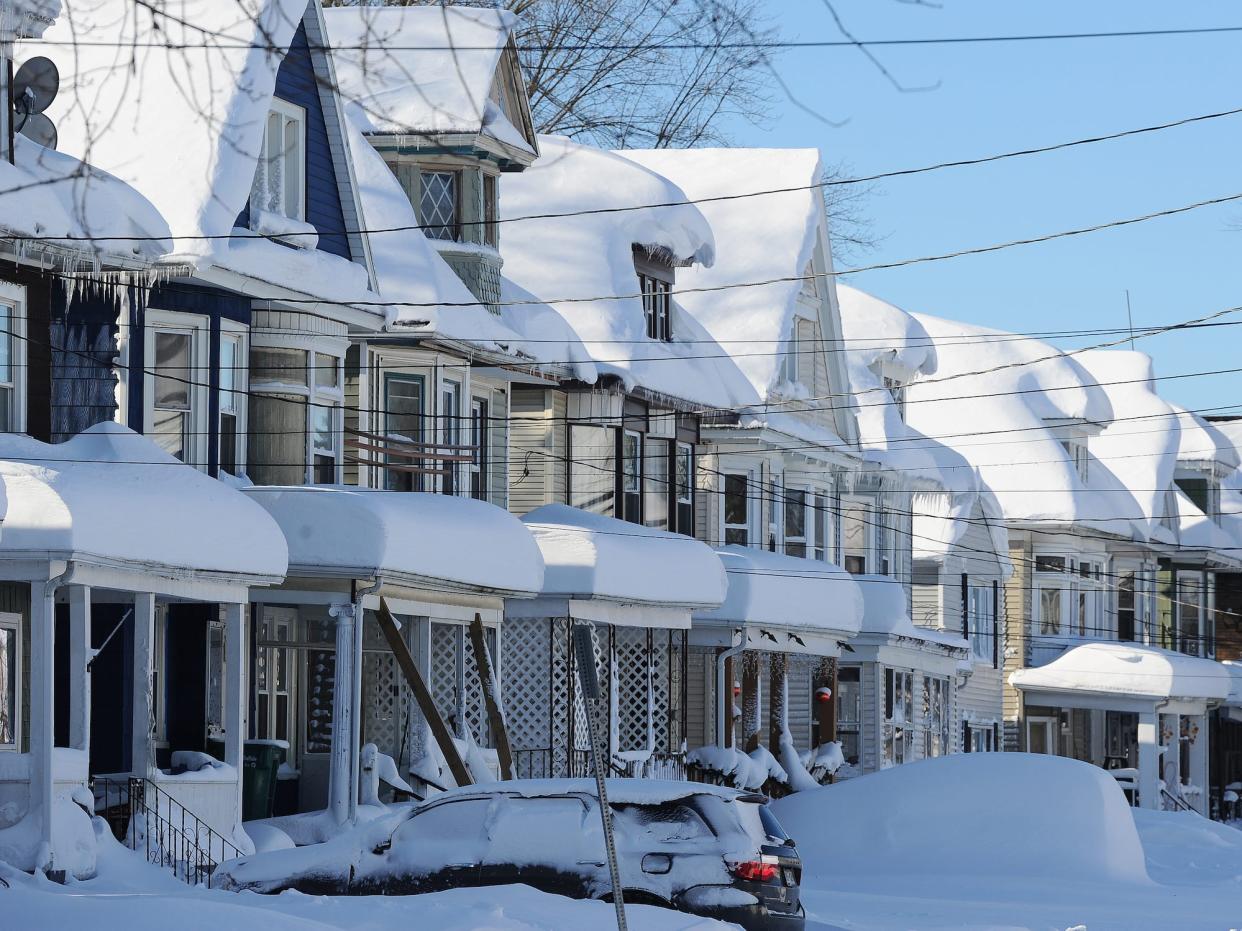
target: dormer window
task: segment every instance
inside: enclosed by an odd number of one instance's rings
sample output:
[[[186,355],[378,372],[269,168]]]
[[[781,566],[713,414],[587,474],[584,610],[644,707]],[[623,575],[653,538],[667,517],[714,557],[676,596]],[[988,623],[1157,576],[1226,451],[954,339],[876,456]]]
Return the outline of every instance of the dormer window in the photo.
[[[787,343],[787,347],[781,359],[780,380],[786,384],[791,385],[798,384],[800,375],[799,366],[799,360],[802,352],[798,332],[795,326]]]
[[[424,233],[428,238],[457,242],[460,238],[460,172],[451,170],[424,170],[419,171],[420,190],[419,199],[419,214]]]
[[[1060,442],[1080,479],[1084,484],[1088,479],[1088,465],[1089,461],[1087,445],[1085,438],[1062,438]]]
[[[262,213],[274,214],[293,220],[301,221],[305,219],[305,114],[304,108],[273,97],[265,128],[264,137],[251,195],[252,220],[262,225]]]
[[[1201,512],[1215,522],[1219,522],[1220,512],[1220,483],[1216,477],[1206,472],[1179,473],[1175,477],[1175,484],[1194,504]]]
[[[897,379],[885,376],[883,380],[884,387],[889,393],[893,403],[903,423],[906,418],[906,397],[907,387],[905,383]]]
[[[670,312],[672,282],[658,277],[639,273],[639,279],[646,325],[646,334],[651,339],[668,342],[672,340]]]

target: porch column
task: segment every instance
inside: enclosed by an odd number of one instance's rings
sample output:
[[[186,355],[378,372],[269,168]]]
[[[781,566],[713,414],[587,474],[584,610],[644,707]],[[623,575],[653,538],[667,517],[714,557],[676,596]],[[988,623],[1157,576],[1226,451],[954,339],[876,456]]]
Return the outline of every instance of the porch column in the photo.
[[[1189,782],[1200,789],[1200,793],[1195,797],[1194,805],[1201,814],[1208,815],[1209,776],[1208,771],[1209,747],[1209,731],[1207,715],[1194,715],[1190,719],[1190,725],[1193,736],[1189,754]],[[1193,732],[1197,727],[1197,735]]]
[[[88,665],[93,657],[91,645],[91,590],[89,586],[73,585],[69,587],[70,622],[69,643],[70,746],[84,754],[89,768],[91,696],[91,673]]]
[[[760,721],[760,676],[759,663],[761,654],[756,651],[749,651],[743,655],[742,686],[742,752],[750,753],[758,748],[761,728]]]
[[[354,659],[354,643],[355,607],[352,602],[330,605],[328,614],[336,620],[336,651],[328,799],[330,812],[337,823],[342,824],[354,817],[358,786],[353,781],[356,770],[354,763],[358,748],[351,746],[353,737]]]
[[[236,797],[237,821],[241,821],[243,816],[242,779],[244,756],[244,744],[247,733],[246,711],[248,700],[248,691],[246,681],[246,667],[248,640],[246,628],[246,605],[238,603],[225,604],[225,651],[224,714],[224,762],[235,768],[237,774]]]
[[[783,653],[770,653],[769,658],[769,726],[768,749],[779,761],[780,757],[780,741],[787,724],[788,715],[786,686],[787,656]]]
[[[152,738],[155,705],[153,692],[155,597],[153,593],[134,593],[134,634],[132,695],[131,774],[148,778],[153,774],[155,766]]]
[[[29,674],[30,684],[30,810],[37,813],[40,844],[35,867],[54,868],[52,845],[52,803],[54,796],[54,664],[54,621],[55,617],[54,590],[50,590],[46,580],[31,582],[31,658]]]
[[[1160,760],[1158,727],[1159,723],[1159,715],[1153,710],[1140,712],[1137,730],[1138,745],[1138,790],[1140,807],[1152,809],[1160,809],[1160,801],[1158,785]]]

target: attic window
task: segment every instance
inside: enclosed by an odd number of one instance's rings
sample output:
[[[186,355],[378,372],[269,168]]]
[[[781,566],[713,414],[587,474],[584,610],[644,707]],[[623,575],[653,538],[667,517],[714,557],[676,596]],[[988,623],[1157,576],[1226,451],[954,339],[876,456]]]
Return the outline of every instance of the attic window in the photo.
[[[1198,509],[1215,522],[1219,522],[1220,510],[1219,504],[1220,498],[1220,485],[1218,480],[1206,474],[1175,476],[1175,484],[1194,504]]]
[[[884,388],[888,391],[902,421],[904,421],[906,416],[906,396],[907,388],[906,384],[897,379],[885,376],[883,379]]]
[[[1064,438],[1059,441],[1073,465],[1081,481],[1086,484],[1088,478],[1088,466],[1089,460],[1086,439],[1074,438]]]
[[[430,239],[456,241],[460,239],[459,211],[460,172],[448,170],[424,170],[419,173],[420,183],[419,214],[425,235]]]
[[[785,384],[794,385],[799,382],[799,361],[802,350],[800,343],[799,335],[796,325],[791,333],[786,349],[781,358],[780,380]]]
[[[252,212],[273,214],[300,221],[305,219],[305,113],[304,108],[273,97],[265,128],[264,136],[251,194]],[[260,215],[251,219],[262,223]]]
[[[649,338],[667,342],[672,340],[670,312],[671,296],[671,282],[649,275],[639,273],[639,279],[646,325],[646,333]]]

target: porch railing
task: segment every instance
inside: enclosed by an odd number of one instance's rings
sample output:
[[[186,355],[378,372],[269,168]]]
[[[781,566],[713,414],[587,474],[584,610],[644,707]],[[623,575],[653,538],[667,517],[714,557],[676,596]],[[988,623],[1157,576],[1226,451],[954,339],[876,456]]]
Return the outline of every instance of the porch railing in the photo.
[[[213,872],[221,862],[241,856],[242,852],[233,842],[222,835],[152,781],[144,777],[112,778],[95,777],[92,781],[96,813],[105,819],[117,840],[144,856],[147,861],[170,870],[179,878],[191,885],[211,885]]]
[[[574,750],[564,755],[559,765],[554,764],[554,753],[548,748],[517,750],[513,752],[515,776],[519,778],[534,778],[585,777],[593,775],[589,750]],[[609,776],[613,777],[682,780],[691,778],[683,752],[658,752],[643,760],[611,760]],[[563,768],[567,764],[569,772],[556,772],[558,768]]]

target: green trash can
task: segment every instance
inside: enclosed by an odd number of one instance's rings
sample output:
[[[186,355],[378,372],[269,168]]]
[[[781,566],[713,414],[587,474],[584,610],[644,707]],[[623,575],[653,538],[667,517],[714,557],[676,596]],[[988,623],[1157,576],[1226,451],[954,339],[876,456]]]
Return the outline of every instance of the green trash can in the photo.
[[[284,748],[271,741],[256,740],[245,742],[243,758],[243,821],[272,818],[276,786],[276,774],[281,758],[285,752]]]

